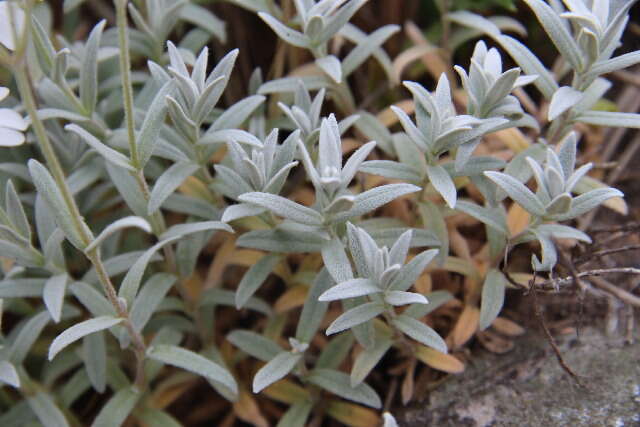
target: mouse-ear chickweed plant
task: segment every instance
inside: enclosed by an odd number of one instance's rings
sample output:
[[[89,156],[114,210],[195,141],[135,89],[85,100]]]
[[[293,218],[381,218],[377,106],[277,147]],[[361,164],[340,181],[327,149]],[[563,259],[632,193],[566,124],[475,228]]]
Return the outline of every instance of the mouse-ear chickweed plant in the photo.
[[[417,361],[437,371],[460,373],[464,362],[450,353],[497,320],[512,282],[554,272],[560,258],[558,240],[592,241],[574,222],[602,204],[620,209],[622,193],[589,176],[593,164],[579,161],[580,133],[598,126],[640,128],[640,115],[603,110],[601,100],[611,85],[605,75],[640,63],[640,51],[616,55],[633,1],[583,0],[513,2],[518,8],[528,6],[560,56],[552,72],[527,46],[504,32],[524,30],[518,21],[447,10],[441,1],[444,56],[415,45],[393,59],[383,46],[401,28],[390,24],[367,33],[351,22],[367,0],[295,0],[286,8],[273,0],[229,0],[257,15],[279,39],[271,72],[256,71],[240,86],[250,94],[239,100],[233,84],[243,52],[225,43],[233,28],[214,15],[202,0],[64,1],[64,19],[74,22],[89,5],[106,18],[88,30],[83,42],[68,37],[78,31],[52,27],[53,6],[33,0],[0,1],[0,321],[0,425],[175,426],[203,422],[229,424],[232,416],[255,425],[302,426],[328,418],[350,426],[398,425],[390,413],[381,414],[390,371],[403,372],[402,401],[411,400]],[[456,65],[447,62],[456,48],[477,37],[471,58]],[[406,65],[427,55],[440,58],[426,67],[435,81]],[[457,226],[482,223],[472,250]],[[206,396],[206,406],[181,420],[180,406]],[[532,261],[511,266],[516,244],[528,249]],[[440,308],[448,310],[445,322],[431,313]]]

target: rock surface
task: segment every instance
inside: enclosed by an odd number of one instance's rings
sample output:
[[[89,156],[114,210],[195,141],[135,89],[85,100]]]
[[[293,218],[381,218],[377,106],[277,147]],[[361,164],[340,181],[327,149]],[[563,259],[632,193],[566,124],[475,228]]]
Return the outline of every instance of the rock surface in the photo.
[[[482,352],[473,358],[464,374],[451,379],[431,393],[424,402],[418,403],[397,414],[400,426],[471,426],[475,427],[500,426],[576,426],[640,426],[640,343],[625,344],[620,336],[608,337],[594,327],[582,331],[579,342],[575,336],[558,339],[565,361],[580,378],[585,388],[579,386],[564,372],[554,356],[547,341],[541,335],[529,334],[517,342],[514,350],[504,356]]]

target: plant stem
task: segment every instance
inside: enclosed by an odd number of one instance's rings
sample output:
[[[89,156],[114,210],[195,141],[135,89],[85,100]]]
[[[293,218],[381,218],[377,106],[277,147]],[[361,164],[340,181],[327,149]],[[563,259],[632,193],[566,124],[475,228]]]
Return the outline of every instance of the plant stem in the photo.
[[[132,164],[137,170],[139,167],[139,160],[136,146],[134,122],[133,101],[133,91],[131,81],[130,57],[126,6],[129,0],[115,0],[118,35],[120,53],[119,58],[120,70],[122,82],[124,105],[125,119],[127,130],[130,154]]]
[[[124,324],[131,338],[136,358],[136,364],[135,385],[139,390],[143,390],[145,386],[144,361],[146,354],[146,347],[143,337],[135,328],[130,318],[128,310],[120,302],[114,287],[106,270],[100,256],[99,250],[97,248],[87,254],[87,256],[95,267],[97,275],[110,302],[114,307],[118,316],[124,319]]]

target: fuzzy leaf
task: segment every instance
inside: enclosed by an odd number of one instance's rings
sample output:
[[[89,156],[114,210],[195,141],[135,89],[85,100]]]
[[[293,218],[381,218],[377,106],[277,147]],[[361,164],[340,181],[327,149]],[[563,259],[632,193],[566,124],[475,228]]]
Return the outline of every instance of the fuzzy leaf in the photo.
[[[0,383],[4,383],[12,386],[16,388],[20,388],[20,380],[17,372],[15,367],[8,361],[2,360],[0,363]]]
[[[347,311],[341,315],[335,320],[333,321],[326,331],[326,335],[331,335],[364,323],[384,312],[385,308],[383,304],[378,302],[370,302],[355,307]]]
[[[148,214],[150,215],[156,212],[161,206],[164,201],[183,183],[186,178],[190,176],[199,169],[199,165],[189,162],[180,162],[174,164],[161,175],[155,184],[151,193],[148,205]]]
[[[66,273],[54,276],[53,276],[46,281],[44,288],[43,295],[43,299],[48,310],[53,320],[57,323],[60,321],[68,277]]]
[[[94,136],[79,126],[74,124],[69,124],[65,126],[65,130],[76,134],[86,143],[95,150],[108,161],[115,165],[130,171],[135,171],[135,168],[131,164],[129,158],[101,142]]]
[[[141,393],[133,387],[128,387],[117,391],[103,407],[93,422],[92,427],[119,427],[124,424],[125,421],[136,405],[141,396]]]
[[[436,332],[421,321],[405,315],[399,315],[392,320],[393,325],[405,334],[417,341],[427,346],[435,349],[443,353],[447,353],[447,346],[444,340]]]
[[[332,393],[345,399],[357,402],[375,408],[380,408],[382,404],[380,399],[376,392],[367,384],[361,383],[355,387],[352,387],[349,375],[342,372],[330,369],[315,369],[308,378],[308,381]]]
[[[530,213],[539,216],[545,215],[545,208],[535,195],[535,194],[519,181],[511,176],[506,174],[492,171],[488,171],[483,174],[495,183],[511,197],[515,201]]]
[[[563,113],[579,103],[583,96],[582,92],[567,86],[564,86],[560,88],[553,94],[549,108],[548,115],[548,120],[553,121]]]
[[[270,339],[253,331],[243,330],[235,330],[228,335],[227,336],[227,340],[244,352],[251,356],[263,361],[267,362],[275,357],[284,350],[276,343]]]
[[[506,279],[500,271],[495,269],[491,269],[486,276],[482,289],[480,317],[479,324],[480,330],[483,330],[489,327],[498,316],[502,308],[504,302],[506,285]]]
[[[118,220],[108,225],[85,249],[85,253],[89,253],[101,245],[108,237],[117,232],[124,229],[133,227],[138,228],[148,233],[151,233],[151,227],[148,222],[143,218],[134,216],[130,216]]]
[[[375,285],[370,279],[358,278],[345,281],[334,286],[319,296],[319,301],[332,301],[363,296],[381,292],[382,290]]]
[[[426,171],[430,181],[438,193],[440,193],[450,208],[455,208],[456,203],[457,191],[453,180],[443,167],[439,165],[428,165]]]
[[[283,197],[271,194],[258,192],[245,193],[239,197],[241,201],[257,205],[269,210],[282,217],[303,224],[317,226],[323,224],[323,217],[316,211],[307,207],[294,202]]]
[[[147,356],[152,359],[170,365],[180,368],[204,377],[214,382],[219,383],[225,386],[235,394],[239,393],[236,381],[226,368],[203,356],[181,347],[169,345],[158,345],[150,347],[147,351]]]
[[[66,330],[56,337],[49,348],[48,359],[50,361],[62,350],[69,345],[81,338],[89,334],[109,328],[123,321],[125,319],[109,316],[100,316],[102,317],[93,318],[74,325]]]
[[[270,254],[264,256],[254,264],[251,267],[244,275],[237,288],[235,298],[236,308],[241,309],[249,299],[258,289],[281,260],[281,256],[274,254]]]
[[[280,353],[271,360],[257,372],[253,380],[252,389],[254,393],[258,393],[265,388],[277,381],[283,378],[293,370],[298,362],[302,358],[302,354],[285,351]]]

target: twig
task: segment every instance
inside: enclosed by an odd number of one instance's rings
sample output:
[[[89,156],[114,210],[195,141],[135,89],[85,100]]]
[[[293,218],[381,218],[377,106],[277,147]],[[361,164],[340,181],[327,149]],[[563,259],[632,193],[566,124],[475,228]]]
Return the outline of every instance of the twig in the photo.
[[[601,276],[611,274],[627,274],[640,275],[640,269],[631,267],[624,267],[620,268],[598,269],[581,272],[576,275],[579,278],[590,276]],[[566,278],[551,279],[536,285],[536,288],[543,290],[555,290],[562,286],[566,286],[574,283],[574,277],[564,277]]]
[[[616,248],[605,249],[603,250],[597,251],[587,254],[574,262],[579,265],[583,264],[597,258],[607,255],[623,252],[635,250],[640,250],[640,243],[635,245],[628,245]]]
[[[558,362],[564,371],[568,373],[575,381],[579,386],[584,387],[578,376],[566,363],[557,345],[544,320],[544,318],[538,302],[536,286],[535,285],[536,273],[534,270],[534,275],[530,283],[529,290],[530,288],[533,300],[534,311],[537,317],[549,343],[551,346]]]
[[[630,293],[625,290],[620,288],[601,278],[597,277],[593,277],[591,280],[594,285],[595,286],[611,294],[626,303],[633,306],[640,307],[640,297]]]

